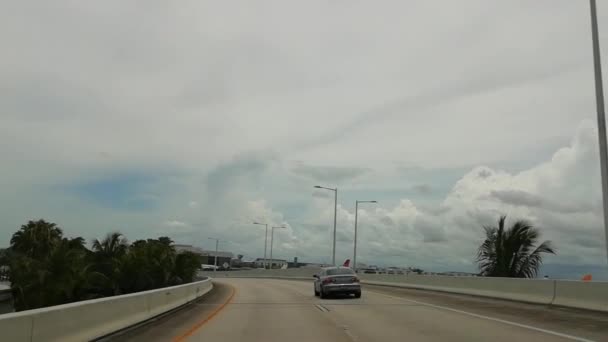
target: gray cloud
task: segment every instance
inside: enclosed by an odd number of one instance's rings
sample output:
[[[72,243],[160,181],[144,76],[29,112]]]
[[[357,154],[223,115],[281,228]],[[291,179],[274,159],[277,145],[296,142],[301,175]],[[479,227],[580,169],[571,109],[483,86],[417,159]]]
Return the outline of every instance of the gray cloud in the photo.
[[[423,242],[435,243],[440,242],[447,242],[447,235],[440,223],[434,222],[424,219],[417,219],[415,223],[415,228],[417,232],[421,234],[423,238]]]
[[[569,0],[491,2],[484,0],[443,1],[438,21],[436,4],[423,0],[387,3],[381,7],[371,3],[315,0],[300,4],[271,1],[267,5],[251,6],[247,1],[170,3],[82,2],[58,0],[48,3],[14,2],[0,13],[3,58],[0,62],[0,149],[3,164],[2,193],[0,245],[9,243],[11,230],[34,216],[57,221],[70,234],[90,238],[117,226],[131,239],[166,233],[183,242],[206,244],[208,235],[231,241],[224,247],[259,257],[265,236],[252,220],[291,225],[277,236],[277,256],[320,260],[329,256],[333,215],[332,192],[311,192],[314,184],[340,187],[338,225],[340,258],[350,256],[354,199],[377,199],[379,205],[360,209],[361,258],[374,262],[470,269],[483,224],[493,224],[500,214],[532,220],[559,247],[557,262],[595,264],[605,261],[604,251],[593,242],[603,240],[597,137],[585,120],[594,116],[593,85],[589,80],[587,4]],[[142,194],[154,194],[155,209],[144,212],[106,206],[51,189],[129,170],[166,170]],[[103,186],[97,189],[109,203],[120,204]],[[608,12],[600,9],[600,22],[608,22]],[[167,220],[190,225],[166,227]],[[133,191],[119,185],[128,198]],[[571,142],[572,127],[580,126]],[[574,239],[573,231],[587,238]]]
[[[395,222],[388,216],[383,216],[380,218],[380,222],[385,225],[387,226],[391,226],[395,224]]]
[[[299,163],[290,169],[292,173],[318,182],[339,183],[352,180],[371,171],[367,168],[349,167],[335,167],[315,166]]]
[[[333,195],[330,193],[326,191],[315,190],[314,192],[313,190],[312,196],[318,198],[333,198]]]
[[[239,186],[245,185],[248,187],[256,184],[260,184],[260,177],[264,170],[268,168],[275,156],[271,153],[244,153],[236,156],[230,161],[218,165],[207,174],[206,181],[207,189],[212,200],[219,200],[229,189],[239,189]]]
[[[560,202],[543,198],[537,195],[532,194],[525,191],[517,190],[494,190],[490,192],[490,197],[498,200],[506,204],[518,206],[533,207],[558,212],[574,213],[577,212],[587,212],[593,209],[591,203],[577,203],[579,204],[568,203],[569,199],[565,198]]]
[[[412,190],[419,194],[426,195],[430,194],[433,192],[433,188],[430,185],[426,184],[419,184],[411,187]]]

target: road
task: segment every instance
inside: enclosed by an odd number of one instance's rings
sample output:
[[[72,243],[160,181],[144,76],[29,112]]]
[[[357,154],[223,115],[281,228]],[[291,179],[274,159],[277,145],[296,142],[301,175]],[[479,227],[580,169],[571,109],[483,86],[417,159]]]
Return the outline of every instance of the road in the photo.
[[[176,313],[112,339],[116,341],[203,341],[239,342],[244,341],[260,342],[275,341],[303,342],[348,341],[502,341],[608,341],[608,315],[581,311],[446,294],[375,286],[365,286],[362,298],[338,298],[322,300],[313,296],[312,282],[268,279],[227,278],[214,280],[215,289],[202,300]]]

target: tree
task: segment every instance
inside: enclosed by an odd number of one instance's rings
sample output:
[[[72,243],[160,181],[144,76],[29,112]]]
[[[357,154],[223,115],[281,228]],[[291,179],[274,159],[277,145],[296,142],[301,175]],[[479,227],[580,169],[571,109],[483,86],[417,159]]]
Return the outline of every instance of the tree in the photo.
[[[39,220],[30,221],[12,235],[10,249],[0,251],[0,265],[9,265],[0,269],[4,271],[8,268],[15,308],[17,311],[37,308],[94,298],[154,289],[193,281],[200,266],[200,257],[192,253],[176,253],[172,240],[168,236],[156,239],[138,240],[129,245],[125,237],[119,232],[110,233],[102,240],[92,240],[92,251],[87,248],[82,237],[70,238],[64,237],[61,229],[54,223]]]
[[[8,273],[11,256],[11,254],[10,249],[0,249],[0,281],[3,281],[8,280],[9,275]]]
[[[81,237],[71,239],[63,237],[62,230],[53,223],[41,220],[37,221],[30,221],[12,236],[9,260],[10,270],[9,277],[13,294],[14,306],[17,311],[61,304],[95,297],[96,295],[90,291],[90,283],[94,280],[95,274],[91,272],[87,264],[87,250]]]
[[[123,266],[125,262],[125,257],[128,250],[128,242],[120,232],[113,232],[108,234],[103,240],[94,239],[92,243],[94,254],[93,256],[94,270],[105,276],[105,286],[101,286],[106,289],[101,291],[107,295],[117,295],[122,293],[120,284],[120,280],[123,275]]]
[[[200,269],[200,260],[199,255],[191,252],[186,251],[181,253],[177,254],[175,261],[175,265],[173,273],[173,279],[178,283],[187,283],[193,281],[197,271]]]
[[[55,245],[61,240],[63,233],[61,229],[54,223],[47,222],[41,219],[37,221],[30,221],[26,224],[21,226],[20,230],[14,233],[10,241],[11,249],[15,252],[39,260],[47,256]]]
[[[542,258],[544,253],[555,254],[555,250],[552,246],[550,241],[545,241],[537,245],[540,235],[540,231],[525,220],[518,220],[509,228],[505,228],[506,216],[500,216],[497,227],[489,226],[484,227],[486,236],[484,241],[479,248],[477,254],[477,260],[481,275],[493,277],[503,277],[532,278],[536,276],[542,263]]]
[[[126,239],[120,232],[113,232],[106,235],[106,237],[102,240],[94,239],[92,243],[93,250],[97,253],[109,257],[117,257],[121,256],[126,252],[128,247],[128,243]]]
[[[137,240],[130,246],[124,267],[126,271],[122,281],[122,287],[127,292],[139,291],[163,287],[178,283],[174,271],[176,260],[176,253],[171,240],[165,237],[157,239]]]
[[[0,249],[0,266],[7,266],[9,265],[12,253],[9,247],[4,249]]]

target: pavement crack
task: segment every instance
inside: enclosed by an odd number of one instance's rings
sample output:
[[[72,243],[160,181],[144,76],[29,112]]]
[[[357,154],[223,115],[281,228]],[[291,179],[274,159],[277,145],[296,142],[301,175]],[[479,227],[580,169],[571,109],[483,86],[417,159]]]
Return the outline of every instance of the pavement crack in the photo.
[[[330,310],[326,307],[325,306],[320,304],[315,304],[317,305],[313,305],[322,312],[329,312]]]
[[[347,325],[343,325],[342,328],[344,333],[354,342],[358,340],[357,336],[351,331]]]

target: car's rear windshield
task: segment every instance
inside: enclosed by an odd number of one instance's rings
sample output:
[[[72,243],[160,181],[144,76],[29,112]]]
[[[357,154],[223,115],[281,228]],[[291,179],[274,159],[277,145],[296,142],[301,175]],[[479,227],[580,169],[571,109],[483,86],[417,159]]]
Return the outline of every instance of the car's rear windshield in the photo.
[[[350,275],[354,274],[353,270],[346,268],[339,268],[335,269],[330,269],[326,271],[327,275]]]

